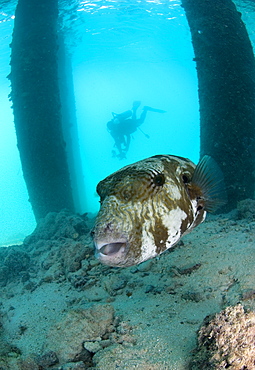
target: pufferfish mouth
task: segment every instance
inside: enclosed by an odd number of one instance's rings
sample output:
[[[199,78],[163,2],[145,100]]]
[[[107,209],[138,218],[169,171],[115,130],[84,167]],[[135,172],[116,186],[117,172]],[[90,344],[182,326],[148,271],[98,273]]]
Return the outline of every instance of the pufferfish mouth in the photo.
[[[127,253],[128,249],[128,244],[126,239],[118,239],[120,240],[104,241],[94,241],[96,249],[96,256],[103,262],[107,264],[115,263],[118,259],[122,259]]]
[[[125,251],[124,250],[126,246],[126,243],[120,242],[115,242],[113,243],[109,243],[102,246],[99,250],[100,253],[105,255],[110,256],[115,254],[121,251],[121,250]]]

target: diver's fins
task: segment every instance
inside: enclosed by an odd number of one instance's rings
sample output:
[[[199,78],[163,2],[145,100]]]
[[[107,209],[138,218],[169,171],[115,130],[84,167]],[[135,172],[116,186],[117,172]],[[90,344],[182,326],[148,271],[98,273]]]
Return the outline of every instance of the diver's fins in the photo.
[[[148,111],[160,113],[166,113],[166,111],[165,110],[157,109],[147,106],[143,106],[145,107],[143,109]]]

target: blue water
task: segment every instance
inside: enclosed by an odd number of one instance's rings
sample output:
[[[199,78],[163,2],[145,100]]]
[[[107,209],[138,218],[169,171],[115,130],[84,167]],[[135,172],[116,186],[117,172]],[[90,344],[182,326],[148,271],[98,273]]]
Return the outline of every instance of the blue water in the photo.
[[[125,165],[152,155],[166,153],[187,157],[197,163],[199,155],[199,113],[196,71],[189,29],[183,10],[178,0],[162,1],[157,0],[147,1],[80,1],[68,6],[65,1],[61,2],[61,27],[64,33],[68,51],[72,60],[79,142],[83,171],[79,176],[84,180],[85,188],[80,212],[98,212],[99,206],[98,199],[95,193],[96,184],[107,175]],[[9,62],[11,37],[14,21],[15,1],[0,14],[0,94],[1,102],[0,125],[0,182],[1,186],[0,215],[0,244],[22,239],[34,229],[35,222],[22,174],[17,147],[11,107],[8,97],[10,91],[9,82],[6,78],[10,71]],[[131,108],[133,100],[141,100],[142,104],[166,110],[164,114],[149,112],[145,121],[141,127],[144,133],[139,130],[133,134],[130,147],[126,159],[120,160],[111,156],[114,145],[113,139],[107,131],[106,124],[112,117],[111,112],[120,113]],[[252,25],[254,12],[254,5],[247,1],[238,1],[237,6],[244,7],[243,17],[247,23],[251,39],[254,43],[254,33]],[[150,135],[148,139],[144,134]]]
[[[87,210],[94,212],[98,210],[98,202],[94,195],[96,185],[101,179],[122,166],[152,155],[163,153],[171,153],[186,156],[197,162],[199,141],[199,125],[197,87],[195,64],[192,60],[193,54],[187,22],[178,1],[172,1],[168,7],[158,2],[121,2],[121,6],[110,2],[96,2],[94,6],[85,4],[80,9],[80,17],[84,22],[81,42],[73,50],[73,65],[78,125],[80,135],[81,153],[84,169],[84,176],[87,190],[84,205]],[[121,161],[111,156],[114,141],[106,129],[106,124],[112,117],[111,112],[120,113],[131,108],[133,100],[141,100],[142,104],[166,110],[166,114],[148,112],[147,117],[141,128],[150,137],[149,139],[140,131],[135,132],[126,159]]]

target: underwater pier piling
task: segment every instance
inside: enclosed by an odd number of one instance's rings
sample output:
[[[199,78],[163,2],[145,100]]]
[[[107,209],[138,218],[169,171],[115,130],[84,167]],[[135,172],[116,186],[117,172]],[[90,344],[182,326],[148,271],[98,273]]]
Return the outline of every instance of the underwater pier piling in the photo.
[[[212,156],[217,162],[223,171],[228,195],[228,203],[225,210],[230,210],[236,208],[237,202],[244,199],[254,197],[254,170],[255,148],[255,61],[252,46],[247,31],[240,14],[231,0],[182,0],[182,5],[185,10],[191,32],[198,78],[200,113],[200,137],[201,143],[200,151],[201,157],[206,154]]]
[[[48,212],[59,211],[64,208],[74,211],[74,206],[70,178],[62,129],[61,106],[58,75],[58,37],[57,33],[58,11],[58,0],[19,0],[16,10],[12,44],[10,81],[11,81],[11,97],[13,104],[14,120],[17,138],[17,142],[21,160],[23,173],[34,214],[37,220],[45,216]]]

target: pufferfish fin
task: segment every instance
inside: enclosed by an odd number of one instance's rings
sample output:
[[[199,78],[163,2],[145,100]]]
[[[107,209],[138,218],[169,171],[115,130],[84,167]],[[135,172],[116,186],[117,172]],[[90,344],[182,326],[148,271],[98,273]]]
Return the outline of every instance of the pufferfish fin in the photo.
[[[196,167],[192,179],[192,183],[199,187],[202,191],[202,195],[204,202],[205,210],[209,212],[214,212],[223,205],[227,203],[227,195],[225,187],[224,178],[223,174],[220,168],[216,162],[211,156],[205,155],[199,162]]]

